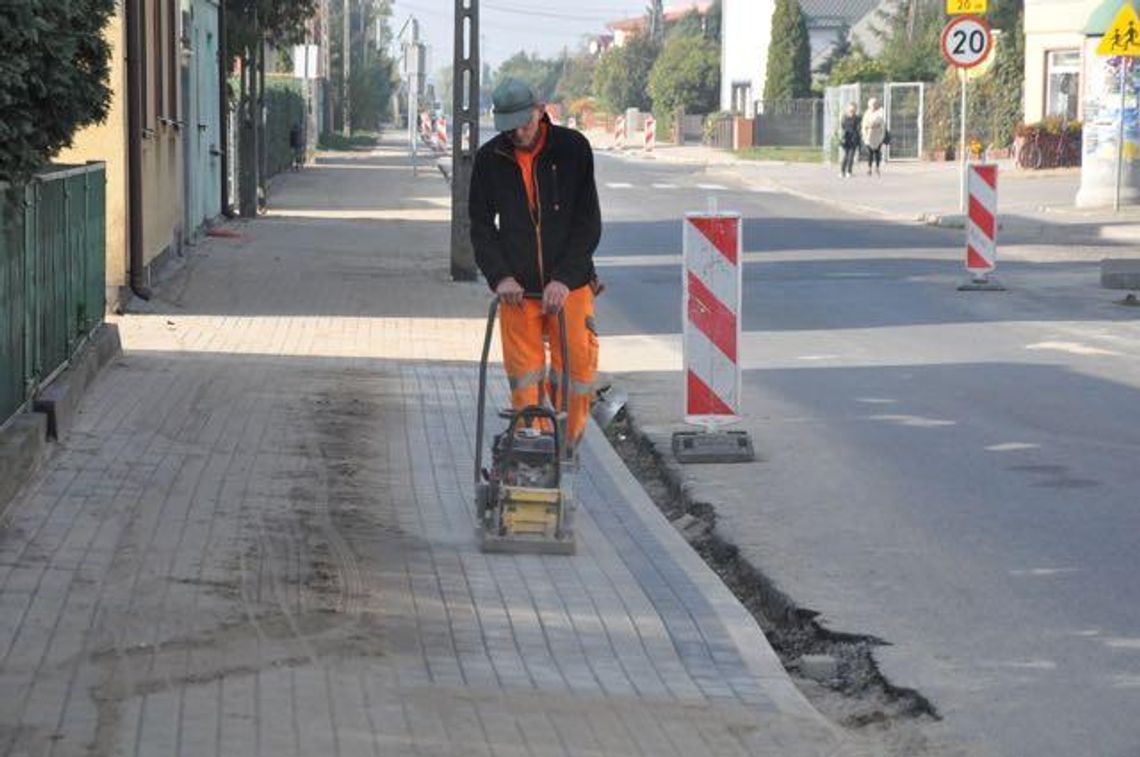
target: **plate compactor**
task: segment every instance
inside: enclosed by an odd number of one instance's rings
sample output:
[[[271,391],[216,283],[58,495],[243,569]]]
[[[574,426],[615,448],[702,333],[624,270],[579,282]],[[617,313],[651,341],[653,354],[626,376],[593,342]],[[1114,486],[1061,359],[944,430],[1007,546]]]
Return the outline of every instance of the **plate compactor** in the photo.
[[[560,407],[557,411],[544,402],[540,382],[539,403],[519,410],[507,409],[498,414],[507,421],[507,429],[493,437],[491,467],[483,468],[486,393],[489,356],[499,301],[496,296],[490,307],[480,366],[476,431],[475,474],[477,513],[477,534],[482,552],[574,555],[576,547],[572,521],[575,504],[573,500],[571,466],[564,458],[569,384],[569,365],[564,312],[558,315],[562,361]]]

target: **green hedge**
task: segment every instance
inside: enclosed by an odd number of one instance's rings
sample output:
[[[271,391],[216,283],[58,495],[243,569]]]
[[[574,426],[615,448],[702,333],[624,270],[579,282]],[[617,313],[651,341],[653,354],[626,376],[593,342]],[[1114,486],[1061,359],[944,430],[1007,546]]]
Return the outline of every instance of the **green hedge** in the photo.
[[[294,159],[289,138],[291,128],[295,124],[300,124],[303,129],[305,118],[305,104],[299,81],[292,79],[270,79],[266,81],[265,101],[266,105],[266,129],[265,133],[267,162],[267,178],[289,169]]]

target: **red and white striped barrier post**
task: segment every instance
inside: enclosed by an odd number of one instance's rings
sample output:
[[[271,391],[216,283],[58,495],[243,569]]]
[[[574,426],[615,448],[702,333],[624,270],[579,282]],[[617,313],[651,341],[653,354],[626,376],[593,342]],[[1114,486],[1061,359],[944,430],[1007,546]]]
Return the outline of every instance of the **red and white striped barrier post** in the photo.
[[[741,213],[686,213],[683,229],[683,349],[685,380],[685,422],[705,428],[703,432],[677,432],[673,438],[674,453],[681,462],[725,462],[746,461],[754,458],[751,441],[746,432],[727,432],[720,429],[739,420],[742,380],[740,363],[743,229]]]
[[[624,116],[620,116],[615,120],[614,135],[614,145],[615,149],[620,150],[624,148],[626,136],[626,125]]]
[[[440,150],[446,152],[448,145],[447,118],[441,115],[437,120],[436,129],[436,137]]]
[[[997,250],[996,237],[998,226],[997,204],[998,168],[996,164],[971,164],[968,168],[967,179],[968,209],[966,223],[966,253],[965,266],[972,278],[958,289],[965,291],[994,290],[1000,291],[1005,288],[988,275],[996,268]]]
[[[654,151],[656,138],[655,128],[656,122],[652,115],[647,115],[645,121],[644,144],[644,150],[650,153]]]

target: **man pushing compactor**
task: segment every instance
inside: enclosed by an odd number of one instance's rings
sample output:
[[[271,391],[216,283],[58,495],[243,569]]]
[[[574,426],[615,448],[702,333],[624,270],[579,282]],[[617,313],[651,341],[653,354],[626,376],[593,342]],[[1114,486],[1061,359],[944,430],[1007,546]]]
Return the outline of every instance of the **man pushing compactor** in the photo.
[[[531,87],[517,79],[507,79],[493,93],[494,125],[500,133],[477,151],[470,189],[471,236],[478,265],[502,303],[501,336],[513,407],[518,410],[538,403],[541,383],[557,408],[563,390],[569,390],[567,444],[573,450],[586,428],[597,364],[598,346],[594,315],[594,297],[599,289],[592,259],[601,235],[601,222],[591,146],[577,131],[553,125]],[[570,363],[570,387],[559,386],[562,347],[555,315],[564,310]],[[543,335],[550,340],[552,369],[547,375]]]
[[[598,357],[598,345],[593,299],[600,290],[592,257],[601,236],[601,223],[591,147],[580,133],[553,125],[530,86],[508,78],[493,93],[494,123],[500,133],[476,152],[470,189],[471,235],[477,263],[497,298],[491,307],[481,364],[475,469],[480,541],[485,551],[574,553],[575,545],[572,523],[573,502],[561,471],[568,460],[572,465],[589,416]],[[496,310],[501,310],[501,338],[512,403],[507,430],[495,437],[490,468],[482,468],[487,366]],[[549,371],[546,356],[547,341],[551,350]]]

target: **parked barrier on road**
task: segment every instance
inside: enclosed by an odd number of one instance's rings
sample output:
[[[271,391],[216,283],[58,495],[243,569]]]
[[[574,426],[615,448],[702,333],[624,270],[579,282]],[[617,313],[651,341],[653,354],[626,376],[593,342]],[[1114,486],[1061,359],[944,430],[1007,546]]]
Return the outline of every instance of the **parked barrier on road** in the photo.
[[[620,150],[624,148],[626,139],[626,124],[624,116],[620,116],[615,120],[614,135],[614,148]]]
[[[998,168],[996,164],[972,164],[968,167],[967,178],[968,208],[966,223],[966,253],[965,266],[972,279],[961,289],[998,289],[1002,288],[988,276],[996,267],[997,250],[996,237],[998,224],[997,207],[997,190]]]
[[[684,280],[683,287],[684,360],[686,376],[685,399],[686,422],[713,428],[737,420],[740,411],[741,375],[738,354],[741,330],[739,317],[742,298],[742,216],[738,213],[689,213],[685,218],[683,237]]]
[[[656,122],[652,115],[648,115],[645,121],[644,144],[644,148],[646,152],[653,152],[655,148],[656,137],[655,128]]]

